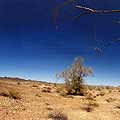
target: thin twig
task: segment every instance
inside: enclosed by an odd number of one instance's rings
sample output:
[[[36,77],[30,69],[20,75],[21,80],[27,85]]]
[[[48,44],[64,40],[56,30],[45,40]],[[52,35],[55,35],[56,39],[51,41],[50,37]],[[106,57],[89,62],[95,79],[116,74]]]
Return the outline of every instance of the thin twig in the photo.
[[[90,11],[88,12],[90,13],[113,13],[120,12],[120,10],[98,10],[87,7],[83,6],[77,6],[79,5],[75,6],[75,7],[81,9]]]

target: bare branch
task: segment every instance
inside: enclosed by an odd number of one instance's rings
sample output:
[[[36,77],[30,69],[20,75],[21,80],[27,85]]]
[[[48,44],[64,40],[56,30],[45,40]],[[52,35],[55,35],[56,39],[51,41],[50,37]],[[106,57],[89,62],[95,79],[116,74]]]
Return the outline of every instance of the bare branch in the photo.
[[[102,14],[109,13],[116,13],[120,12],[120,10],[98,10],[90,8],[83,6],[77,6],[79,5],[75,6],[75,7],[81,9],[90,11],[88,13],[88,14],[93,13],[91,14],[97,13],[95,14],[104,13]]]
[[[96,10],[86,7],[82,6],[78,6],[77,4],[76,8],[78,8],[90,11],[90,12],[94,12]]]

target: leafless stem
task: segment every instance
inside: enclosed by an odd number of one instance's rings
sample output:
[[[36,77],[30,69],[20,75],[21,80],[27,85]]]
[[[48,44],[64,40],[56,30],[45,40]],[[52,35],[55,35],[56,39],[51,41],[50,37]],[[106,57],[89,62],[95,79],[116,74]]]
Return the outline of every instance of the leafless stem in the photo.
[[[78,8],[90,11],[90,12],[94,12],[96,10],[86,7],[82,6],[78,6],[77,4],[76,8]]]
[[[74,7],[85,10],[88,10],[90,12],[86,12],[89,14],[94,13],[92,14],[97,13],[95,14],[104,13],[102,14],[109,13],[115,13],[120,12],[120,10],[98,10],[90,8],[84,6],[80,6],[78,5]],[[82,15],[82,14],[81,13],[81,15]]]

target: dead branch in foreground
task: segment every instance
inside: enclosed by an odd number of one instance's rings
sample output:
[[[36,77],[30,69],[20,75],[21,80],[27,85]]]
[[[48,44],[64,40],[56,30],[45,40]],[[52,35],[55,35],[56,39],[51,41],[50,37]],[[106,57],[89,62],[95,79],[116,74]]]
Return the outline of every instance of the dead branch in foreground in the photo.
[[[101,10],[93,9],[88,7],[82,6],[81,6],[78,5],[74,7],[76,8],[85,10],[88,11],[81,14],[80,15],[75,17],[76,18],[87,15],[92,14],[103,14],[116,13],[120,13],[120,10]]]

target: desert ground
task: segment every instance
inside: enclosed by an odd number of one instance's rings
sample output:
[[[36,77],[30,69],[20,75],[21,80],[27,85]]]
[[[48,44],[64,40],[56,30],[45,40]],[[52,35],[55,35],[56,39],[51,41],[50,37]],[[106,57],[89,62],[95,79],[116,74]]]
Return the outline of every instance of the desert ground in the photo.
[[[0,120],[68,120],[120,120],[120,87],[98,86],[88,86],[87,90],[88,94],[87,96],[77,96],[72,95],[66,96],[62,94],[61,93],[61,86],[63,85],[58,85],[47,83],[34,81],[24,80],[16,78],[0,78]]]

